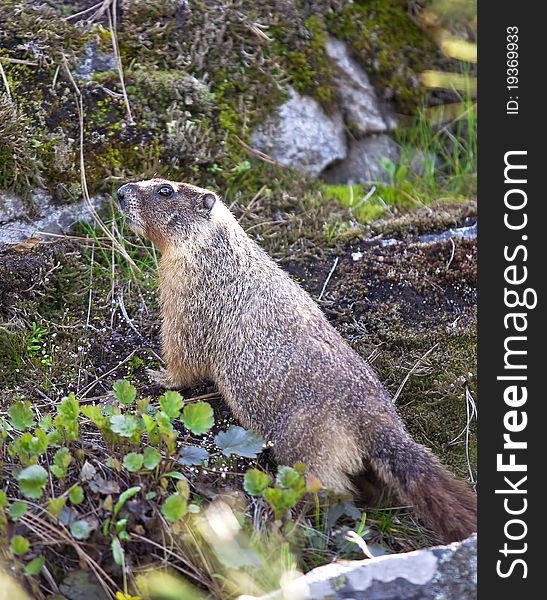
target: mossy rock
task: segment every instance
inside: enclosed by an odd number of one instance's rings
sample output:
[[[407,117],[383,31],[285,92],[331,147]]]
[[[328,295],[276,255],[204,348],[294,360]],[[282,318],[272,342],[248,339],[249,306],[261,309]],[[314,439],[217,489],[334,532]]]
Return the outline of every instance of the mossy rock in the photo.
[[[346,4],[340,12],[333,12],[327,16],[328,29],[334,36],[347,42],[356,59],[363,65],[387,98],[393,99],[398,110],[405,114],[412,114],[423,99],[424,91],[419,79],[421,72],[438,64],[441,59],[439,51],[435,44],[413,20],[407,12],[407,2],[403,0],[358,0],[355,2]]]

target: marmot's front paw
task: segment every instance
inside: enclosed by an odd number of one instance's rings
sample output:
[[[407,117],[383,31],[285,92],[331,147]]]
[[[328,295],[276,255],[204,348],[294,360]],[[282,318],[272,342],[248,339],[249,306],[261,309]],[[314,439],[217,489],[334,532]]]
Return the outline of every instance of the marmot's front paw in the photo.
[[[167,389],[172,389],[176,386],[174,382],[169,374],[165,369],[157,370],[150,369],[146,369],[146,372],[152,382],[158,385]]]

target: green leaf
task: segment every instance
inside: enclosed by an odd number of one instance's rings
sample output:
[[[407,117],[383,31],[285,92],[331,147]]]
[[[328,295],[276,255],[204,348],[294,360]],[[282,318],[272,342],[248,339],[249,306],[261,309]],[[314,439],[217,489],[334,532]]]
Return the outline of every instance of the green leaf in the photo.
[[[144,398],[138,399],[136,402],[137,411],[142,414],[146,414],[149,408],[150,400],[150,398],[146,397]]]
[[[86,405],[80,408],[81,413],[95,424],[95,426],[101,429],[106,425],[106,419],[102,413],[101,408],[95,405]]]
[[[93,530],[93,527],[85,520],[78,520],[70,523],[70,530],[74,538],[78,540],[83,540],[87,539]]]
[[[119,520],[115,523],[116,534],[117,533],[119,533],[125,529],[126,529],[128,521],[128,518],[124,518]]]
[[[8,507],[9,503],[7,495],[5,491],[4,490],[0,490],[0,509],[4,509]]]
[[[251,458],[255,458],[259,452],[263,449],[264,440],[255,432],[246,430],[238,426],[232,426],[227,431],[218,433],[214,440],[216,444],[225,456],[229,456],[233,453],[243,457]]]
[[[174,522],[182,518],[187,512],[187,502],[185,498],[177,492],[166,499],[162,507],[161,512],[168,521]]]
[[[178,493],[187,501],[190,495],[190,487],[187,479],[185,478],[183,479],[179,479],[176,484],[177,493]]]
[[[151,470],[157,467],[161,460],[161,455],[159,451],[155,448],[151,447],[147,447],[144,451],[144,456],[143,465],[146,469]]]
[[[244,489],[250,494],[254,496],[258,496],[262,494],[265,489],[270,483],[270,477],[265,473],[257,469],[251,469],[246,472],[244,479]]]
[[[48,502],[48,512],[51,513],[54,518],[58,518],[62,510],[66,504],[66,497],[62,496],[55,498],[51,498]]]
[[[195,446],[188,446],[183,449],[179,462],[184,465],[201,465],[205,461],[209,460],[209,454],[205,449]]]
[[[213,426],[214,422],[213,410],[210,404],[206,402],[199,402],[185,407],[183,413],[182,420],[186,428],[196,435],[202,434],[208,431]]]
[[[72,456],[67,448],[61,448],[54,454],[54,466],[59,467],[56,471],[52,470],[58,478],[63,477],[66,475],[68,467],[72,461]],[[56,473],[58,470],[61,474]]]
[[[166,413],[162,411],[158,411],[155,416],[155,417],[160,433],[164,434],[170,434],[174,432],[173,426],[169,417]]]
[[[33,434],[28,431],[25,432],[11,444],[11,450],[15,452],[21,458],[22,462],[26,462],[28,464],[30,457],[38,457],[46,452],[48,444],[47,435],[44,431],[37,429]]]
[[[308,467],[305,463],[299,462],[294,464],[294,470],[301,475],[303,475],[307,472],[308,468]]]
[[[135,486],[130,488],[122,493],[119,498],[114,507],[113,517],[116,517],[119,512],[125,503],[125,502],[129,500],[133,497],[141,490],[141,486]]]
[[[268,503],[276,510],[282,510],[292,508],[302,496],[302,494],[290,489],[270,488],[264,489],[263,496]]]
[[[69,493],[69,498],[71,503],[75,505],[81,504],[84,499],[84,492],[83,488],[79,485],[74,485],[71,489]]]
[[[25,497],[32,499],[39,499],[47,483],[48,477],[47,471],[42,467],[38,465],[31,465],[20,472],[16,477],[19,483],[20,490]]]
[[[125,456],[123,461],[123,465],[128,471],[133,472],[137,472],[142,468],[144,459],[143,454],[139,453],[131,452]]]
[[[135,387],[130,383],[124,379],[120,379],[115,382],[113,386],[114,395],[117,400],[121,403],[125,405],[131,405],[135,399],[137,391]]]
[[[165,477],[170,477],[174,479],[181,480],[186,480],[186,476],[183,474],[177,471],[172,471],[164,474]]]
[[[111,547],[114,561],[117,565],[122,566],[124,562],[124,551],[118,538],[114,537],[112,540]]]
[[[56,446],[60,445],[63,441],[63,439],[60,433],[55,429],[51,430],[53,431],[48,432],[47,437],[47,442],[49,446]]]
[[[47,414],[40,418],[38,422],[38,427],[44,431],[48,431],[52,429],[53,425],[53,420],[51,415]]]
[[[179,392],[173,391],[168,391],[160,397],[159,401],[161,409],[171,420],[178,418],[183,405],[183,401],[182,397]]]
[[[78,416],[79,412],[79,404],[75,397],[74,393],[72,391],[67,397],[63,398],[58,408],[58,415],[63,416],[66,420],[74,422],[77,421]]]
[[[130,437],[137,431],[139,423],[136,417],[129,415],[114,415],[110,417],[111,431],[123,437]]]
[[[30,548],[30,544],[28,540],[24,537],[20,535],[15,535],[11,540],[10,546],[12,551],[15,555],[20,556],[24,555]]]
[[[13,428],[19,431],[24,431],[28,428],[34,426],[34,415],[31,408],[31,403],[27,401],[19,401],[12,405],[8,410],[9,421]]]
[[[45,556],[40,556],[28,562],[24,569],[25,575],[30,576],[38,575],[41,571],[45,563]]]
[[[303,491],[305,487],[305,479],[294,469],[288,466],[280,466],[277,473],[276,480],[277,485],[283,488],[290,489],[294,489],[298,491]]]
[[[78,425],[79,405],[73,392],[71,392],[68,397],[64,398],[61,402],[58,408],[57,415],[54,421],[54,425],[63,435],[67,441],[78,439]]]
[[[16,501],[9,507],[9,515],[11,519],[15,521],[22,517],[26,513],[28,506],[26,502],[22,501]]]
[[[153,432],[157,425],[155,419],[151,416],[147,414],[142,414],[142,418],[146,431],[150,437],[150,435]]]

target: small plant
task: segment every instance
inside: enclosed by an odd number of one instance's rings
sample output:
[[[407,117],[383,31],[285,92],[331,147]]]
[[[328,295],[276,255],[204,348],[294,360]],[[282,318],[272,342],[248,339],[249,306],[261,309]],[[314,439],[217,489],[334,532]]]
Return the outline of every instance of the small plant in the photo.
[[[75,543],[99,539],[108,540],[114,563],[121,568],[123,583],[123,597],[128,597],[125,562],[125,544],[131,541],[135,526],[127,507],[130,501],[136,502],[147,510],[158,510],[164,520],[176,534],[188,517],[200,511],[200,501],[190,503],[191,489],[186,476],[176,467],[198,465],[206,468],[210,453],[198,446],[186,443],[183,436],[203,436],[214,426],[213,408],[206,402],[186,402],[179,392],[167,391],[154,403],[148,398],[139,398],[135,387],[129,381],[121,379],[112,384],[112,402],[100,406],[89,404],[80,405],[74,393],[69,393],[59,404],[54,414],[43,415],[38,419],[31,403],[20,398],[8,408],[2,421],[2,435],[15,468],[15,479],[21,499],[8,497],[3,491],[0,497],[0,530],[7,530],[7,522],[17,523],[22,533],[11,537],[11,555],[19,560],[29,558],[23,570],[27,575],[38,574],[45,565],[45,557],[36,555],[24,533],[29,523],[45,514],[50,523],[63,525]],[[218,448],[215,458],[237,456],[254,458],[264,448],[264,440],[255,433],[233,425],[215,437]],[[103,466],[117,475],[117,480],[107,481],[80,450],[81,436],[92,432],[96,444],[101,443],[110,456]],[[44,508],[45,512],[36,512],[36,504]]]
[[[244,483],[244,488],[251,496],[262,496],[274,511],[275,518],[279,520],[286,516],[288,511],[298,503],[307,492],[316,493],[322,488],[315,479],[307,485],[304,475],[307,469],[306,465],[300,463],[293,466],[279,466],[275,480],[272,486],[271,478],[265,473],[257,469],[251,469],[245,474]]]

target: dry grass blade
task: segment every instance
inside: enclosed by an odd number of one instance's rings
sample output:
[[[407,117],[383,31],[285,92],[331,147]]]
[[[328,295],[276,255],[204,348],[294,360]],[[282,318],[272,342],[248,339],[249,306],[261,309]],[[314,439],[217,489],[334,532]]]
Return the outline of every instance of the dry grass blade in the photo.
[[[419,366],[439,345],[439,343],[437,343],[429,349],[423,356],[419,358],[407,374],[401,383],[394,396],[393,397],[393,403],[395,404],[408,380],[412,374],[416,371]]]
[[[108,10],[108,17],[109,27],[115,59],[124,101],[126,107],[127,115],[130,124],[135,124],[130,105],[125,85],[123,70],[123,66],[121,60],[116,32],[117,28],[117,0],[113,0],[113,1]]]
[[[61,544],[68,544],[73,547],[81,561],[86,563],[93,572],[104,591],[110,597],[115,599],[117,586],[113,580],[100,566],[93,558],[82,549],[81,545],[76,542],[70,535],[62,524],[58,523],[54,526],[47,521],[31,513],[28,512],[19,520],[46,541]],[[41,507],[34,505],[42,511]]]
[[[88,209],[93,216],[94,220],[112,244],[136,271],[141,271],[121,244],[115,238],[100,218],[91,201],[87,184],[84,147],[84,128],[83,105],[82,94],[71,73],[66,56],[63,54],[63,65],[68,77],[72,84],[75,91],[79,122],[80,134],[80,168],[82,193]]]

